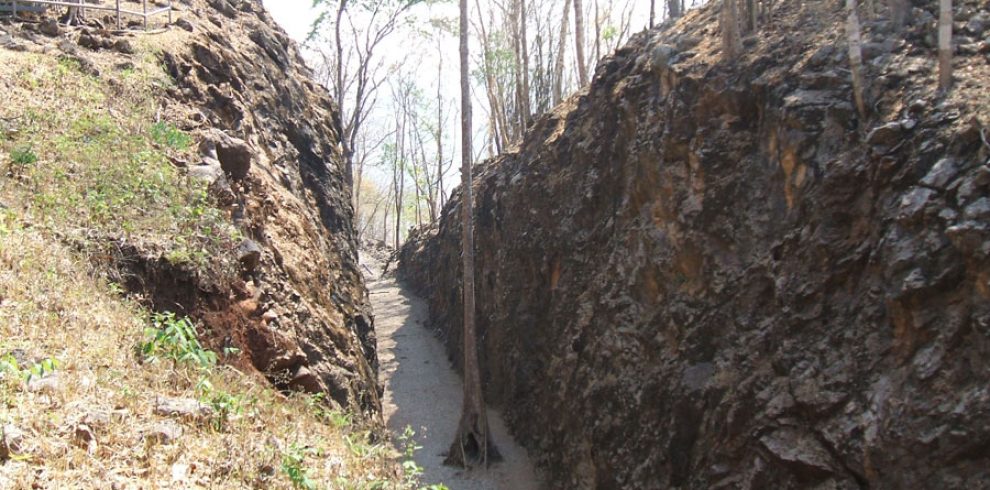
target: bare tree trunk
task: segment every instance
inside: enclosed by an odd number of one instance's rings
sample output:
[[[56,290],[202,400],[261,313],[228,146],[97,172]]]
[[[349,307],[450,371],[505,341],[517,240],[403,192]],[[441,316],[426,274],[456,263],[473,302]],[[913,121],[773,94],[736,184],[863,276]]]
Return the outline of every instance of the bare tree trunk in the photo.
[[[910,7],[907,0],[890,0],[890,4],[889,4],[891,20],[896,32],[900,32],[906,23],[908,16],[908,11]]]
[[[595,68],[601,58],[601,23],[598,0],[594,0],[593,4],[594,10],[595,37],[594,42],[594,54],[593,58]]]
[[[655,25],[655,1],[657,0],[650,0],[650,7],[649,28],[652,29]]]
[[[464,380],[464,393],[462,413],[456,437],[451,446],[444,464],[462,466],[468,468],[475,466],[487,467],[489,463],[498,459],[498,452],[490,436],[485,404],[483,399],[474,320],[475,313],[474,280],[474,244],[473,235],[472,148],[471,101],[469,74],[468,19],[468,0],[460,0],[460,45],[462,116],[462,237],[464,326],[463,330]]]
[[[948,90],[952,83],[952,24],[953,20],[952,5],[952,0],[939,0],[938,37],[939,75],[939,90]]]
[[[854,100],[861,122],[866,120],[867,116],[867,111],[864,99],[864,92],[862,70],[862,56],[860,26],[858,15],[858,8],[856,0],[846,0],[846,6],[848,11],[847,28],[848,46],[852,77],[853,92]]]
[[[563,91],[563,79],[566,54],[566,44],[569,22],[569,14],[571,7],[571,0],[565,0],[564,12],[560,30],[560,38],[558,42],[557,58],[555,61],[553,95],[553,105],[555,106],[562,101]]]
[[[724,58],[726,61],[735,59],[741,50],[741,42],[739,30],[737,4],[737,0],[723,0],[720,13],[720,23],[722,38],[722,43]]]
[[[436,131],[437,147],[437,171],[436,175],[439,198],[439,209],[434,210],[433,215],[434,221],[442,209],[443,203],[444,185],[443,181],[444,173],[443,164],[444,160],[443,147],[443,127],[444,123],[443,112],[443,104],[442,85],[440,82],[443,78],[443,69],[442,40],[438,39],[438,53],[439,57],[438,70],[437,97],[437,127]]]
[[[336,59],[335,84],[336,100],[341,121],[344,121],[345,116],[344,107],[345,102],[344,61],[344,49],[341,32],[341,25],[344,12],[345,12],[348,0],[340,0],[336,14],[336,21],[334,26],[335,34]],[[358,129],[350,126],[350,124],[342,123],[341,128],[340,142],[343,149],[344,162],[346,167],[346,175],[349,182],[353,182],[353,175],[352,150],[350,147],[350,142],[351,134],[347,133]]]
[[[581,0],[573,0],[575,16],[575,37],[577,64],[579,83],[582,87],[588,83],[588,75],[585,55],[584,52],[584,32],[583,9]]]
[[[389,211],[390,205],[386,205],[384,209],[382,225],[382,243],[387,245],[388,241],[389,229]],[[388,201],[392,199],[394,186],[390,186],[389,193],[388,191],[387,197]]]
[[[520,35],[522,66],[522,92],[520,98],[520,110],[522,121],[520,133],[525,130],[529,123],[530,115],[530,94],[529,61],[527,27],[528,20],[527,13],[527,4],[525,0],[520,0],[520,10],[519,14],[520,24]]]
[[[680,17],[683,10],[680,0],[667,0],[668,13],[669,19],[675,19]]]

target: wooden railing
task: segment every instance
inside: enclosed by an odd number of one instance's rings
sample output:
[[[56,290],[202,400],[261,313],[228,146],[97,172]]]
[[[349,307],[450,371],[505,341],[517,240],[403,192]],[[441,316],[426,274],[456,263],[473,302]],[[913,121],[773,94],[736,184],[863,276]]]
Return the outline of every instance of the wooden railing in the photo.
[[[83,10],[97,10],[115,12],[117,29],[122,29],[122,15],[130,15],[142,18],[145,30],[147,30],[150,18],[157,15],[167,13],[169,25],[173,20],[173,9],[171,0],[163,7],[149,9],[148,0],[140,0],[141,11],[121,7],[121,0],[115,0],[113,5],[83,3],[83,0],[72,1],[68,0],[7,0],[0,3],[0,12],[8,11],[16,18],[20,11],[40,12],[49,6],[74,7]]]

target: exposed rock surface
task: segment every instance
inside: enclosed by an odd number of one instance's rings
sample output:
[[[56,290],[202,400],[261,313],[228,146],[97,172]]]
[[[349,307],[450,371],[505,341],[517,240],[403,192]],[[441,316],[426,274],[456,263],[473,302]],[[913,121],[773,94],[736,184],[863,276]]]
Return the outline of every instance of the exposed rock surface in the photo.
[[[92,15],[83,26],[66,30],[59,41],[32,35],[26,27],[18,29],[18,35],[32,51],[45,52],[56,48],[88,72],[89,58],[117,56],[126,70],[128,54],[153,43],[172,82],[160,86],[156,118],[193,136],[189,146],[195,150],[177,155],[172,160],[191,177],[208,182],[210,195],[241,234],[227,253],[206,257],[203,264],[185,264],[169,259],[167,247],[119,236],[105,237],[108,254],[91,254],[98,260],[108,259],[116,272],[111,279],[144,298],[153,309],[189,316],[200,323],[208,347],[220,353],[227,348],[239,348],[239,356],[225,359],[246,370],[257,369],[280,388],[325,392],[336,405],[377,419],[380,408],[375,342],[370,307],[358,264],[350,186],[339,143],[339,115],[326,90],[314,84],[296,46],[276,24],[258,0],[190,0],[175,4],[177,25],[154,37],[112,32],[99,27],[113,20]]]
[[[164,65],[177,84],[169,90],[163,114],[203,141],[204,161],[212,159],[224,172],[210,188],[220,202],[228,202],[231,218],[248,238],[233,253],[243,273],[229,288],[161,270],[162,262],[145,263],[146,269],[165,281],[150,294],[163,302],[175,299],[171,288],[191,279],[200,293],[178,302],[213,328],[215,339],[241,349],[249,362],[280,386],[311,391],[325,391],[340,406],[371,414],[380,409],[374,334],[367,294],[357,263],[349,182],[339,145],[337,109],[325,90],[313,83],[295,45],[275,23],[259,1],[211,0],[192,2],[179,16],[197,27],[192,34],[181,30],[183,43],[163,53]]]
[[[860,122],[851,103],[841,9],[830,4],[824,12],[786,1],[775,8],[774,28],[763,30],[736,63],[720,62],[714,7],[692,11],[676,25],[639,35],[600,65],[591,87],[534,124],[519,148],[480,167],[476,182],[478,325],[486,396],[503,409],[515,434],[544,463],[554,488],[973,488],[990,486],[990,145],[986,144],[990,71],[985,55],[960,56],[953,95],[941,98],[934,91],[934,2],[916,10],[902,40],[886,32],[883,21],[867,25],[869,98],[877,113]],[[399,274],[429,300],[434,324],[455,360],[460,358],[460,197],[446,205],[440,227],[414,235],[402,251]],[[969,2],[957,7],[963,12],[985,11],[985,5]]]

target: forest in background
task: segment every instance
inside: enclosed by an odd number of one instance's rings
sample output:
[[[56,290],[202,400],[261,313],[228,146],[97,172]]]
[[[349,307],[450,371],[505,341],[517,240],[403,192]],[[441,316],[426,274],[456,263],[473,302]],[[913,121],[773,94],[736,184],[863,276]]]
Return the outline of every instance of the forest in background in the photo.
[[[341,106],[344,151],[351,163],[358,236],[396,246],[402,243],[409,228],[438,220],[439,212],[457,181],[455,161],[460,152],[458,111],[457,4],[441,0],[391,0],[385,1],[317,0],[318,10],[306,47],[316,66],[317,76]],[[511,146],[538,115],[545,113],[589,81],[599,61],[642,29],[680,15],[686,9],[702,4],[698,1],[646,2],[634,0],[560,0],[552,2],[525,0],[470,1],[471,84],[476,112],[474,132],[476,162],[498,154]]]

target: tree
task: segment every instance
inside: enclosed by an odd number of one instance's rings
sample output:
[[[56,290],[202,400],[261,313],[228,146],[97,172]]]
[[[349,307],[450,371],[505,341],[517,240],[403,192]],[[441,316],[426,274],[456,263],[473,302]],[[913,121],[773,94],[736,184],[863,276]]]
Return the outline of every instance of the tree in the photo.
[[[377,55],[377,51],[382,42],[395,31],[403,14],[423,0],[387,0],[371,2],[352,2],[348,0],[314,0],[313,5],[324,9],[313,24],[309,37],[310,42],[316,40],[323,28],[332,29],[331,54],[322,50],[324,84],[328,87],[337,104],[340,117],[341,140],[349,184],[354,184],[354,155],[363,126],[376,102],[377,90],[385,80],[384,65]],[[353,8],[358,10],[357,15],[352,15]]]
[[[908,0],[890,0],[890,15],[893,26],[897,32],[898,31],[902,30],[907,21],[908,17],[909,5]]]
[[[585,44],[584,35],[583,9],[581,0],[573,0],[575,16],[575,36],[577,64],[579,83],[581,87],[588,83],[588,77],[586,61],[584,51]]]
[[[952,11],[952,0],[939,0],[938,38],[939,76],[939,90],[949,90],[952,80],[952,24],[953,20]]]
[[[864,92],[862,70],[862,56],[860,26],[857,9],[858,9],[856,0],[847,0],[846,6],[848,10],[847,29],[848,44],[853,90],[854,101],[861,121],[866,119],[867,115],[866,105],[864,99]]]
[[[571,0],[565,0],[564,10],[560,30],[560,34],[558,42],[557,57],[555,64],[554,71],[553,104],[555,106],[561,102],[563,94],[563,78],[566,55],[566,43],[569,21],[569,12],[571,8]]]
[[[741,50],[741,41],[739,29],[737,0],[724,0],[721,7],[719,21],[721,30],[722,44],[724,59],[728,60],[732,60],[736,58]]]
[[[490,436],[486,410],[483,398],[478,360],[475,328],[474,265],[472,168],[472,131],[471,96],[469,73],[469,58],[468,35],[469,21],[467,0],[460,0],[460,73],[462,108],[461,118],[462,130],[462,240],[464,324],[463,328],[464,392],[462,411],[457,433],[444,463],[469,468],[475,466],[485,466],[498,459],[498,452]]]

